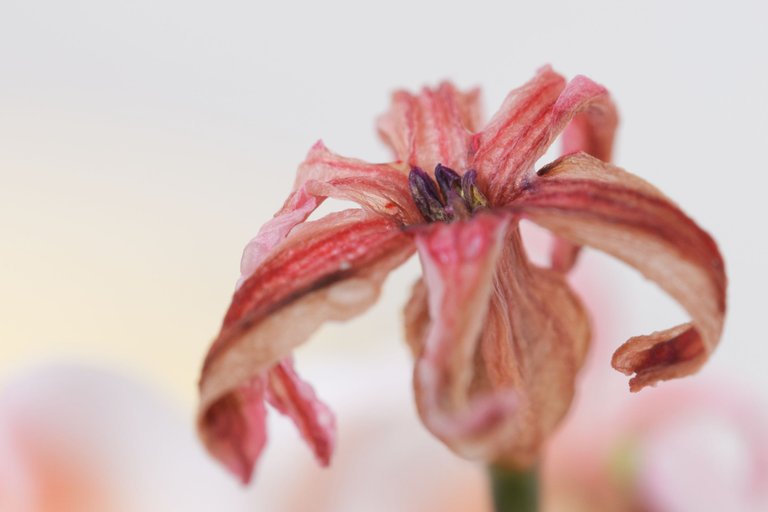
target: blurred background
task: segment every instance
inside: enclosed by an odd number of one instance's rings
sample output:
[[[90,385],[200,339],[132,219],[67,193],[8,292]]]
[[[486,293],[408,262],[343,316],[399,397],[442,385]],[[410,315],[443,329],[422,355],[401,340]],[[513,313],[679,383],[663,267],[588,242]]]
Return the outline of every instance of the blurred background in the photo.
[[[229,303],[243,246],[284,201],[298,163],[319,137],[335,152],[377,162],[389,158],[372,125],[396,87],[416,88],[448,78],[462,87],[482,86],[488,116],[508,93],[548,62],[565,75],[585,74],[609,88],[621,112],[615,162],[658,186],[717,239],[729,270],[729,312],[722,344],[699,376],[629,396],[625,378],[609,368],[610,351],[630,336],[666,327],[686,318],[680,308],[631,269],[588,250],[572,279],[591,309],[596,338],[574,410],[552,447],[549,510],[768,510],[768,461],[765,426],[768,345],[763,325],[768,254],[765,149],[768,145],[768,70],[765,2],[520,2],[450,5],[445,2],[259,2],[2,0],[0,14],[0,510],[259,510],[268,511],[488,510],[482,469],[456,458],[427,434],[414,415],[410,385],[410,361],[402,339],[400,311],[419,268],[415,260],[391,276],[379,305],[347,325],[326,325],[296,356],[300,370],[338,414],[340,448],[332,469],[320,471],[288,422],[271,415],[271,441],[252,486],[241,489],[197,444],[193,429],[197,377],[203,357]]]

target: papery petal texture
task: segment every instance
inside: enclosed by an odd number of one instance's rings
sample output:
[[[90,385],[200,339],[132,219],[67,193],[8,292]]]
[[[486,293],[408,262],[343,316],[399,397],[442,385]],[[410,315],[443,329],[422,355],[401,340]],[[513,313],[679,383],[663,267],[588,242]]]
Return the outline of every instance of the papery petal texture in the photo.
[[[264,386],[264,379],[257,376],[229,389],[227,394],[211,404],[199,421],[199,429],[208,450],[245,484],[250,480],[256,463],[266,443],[266,412]]]
[[[290,417],[293,421],[304,439],[311,447],[316,457],[322,466],[328,466],[335,444],[335,417],[328,407],[317,398],[311,386],[300,378],[295,370],[291,358],[286,358],[270,370],[268,378],[267,398],[270,404],[281,413]]]
[[[559,273],[530,265],[525,256],[516,222],[505,216],[484,214],[466,222],[437,226],[417,235],[416,242],[424,269],[424,283],[417,285],[406,309],[406,334],[417,357],[415,383],[419,411],[426,425],[457,452],[467,457],[493,460],[507,465],[523,467],[532,463],[541,445],[567,410],[572,397],[575,374],[582,365],[589,338],[589,326],[582,306]]]
[[[378,120],[379,132],[384,140],[393,150],[398,160],[410,166],[431,170],[438,162],[452,168],[462,169],[466,167],[468,147],[471,133],[479,128],[480,118],[479,91],[475,90],[465,93],[459,92],[452,84],[444,82],[435,89],[424,88],[419,95],[413,95],[405,91],[398,91],[393,96],[391,109]]]
[[[538,224],[575,243],[591,246],[604,251],[626,262],[655,282],[681,304],[691,317],[691,322],[649,335],[632,338],[617,350],[613,359],[613,367],[629,375],[635,375],[630,381],[631,390],[636,391],[656,382],[695,373],[718,344],[723,325],[726,303],[726,279],[723,261],[714,241],[672,202],[651,185],[625,171],[584,154],[578,154],[564,157],[540,170],[538,176],[515,202],[513,209]]]
[[[403,224],[410,224],[420,221],[420,216],[411,198],[404,167],[387,164],[371,164],[360,160],[339,156],[328,149],[319,141],[310,151],[305,160],[298,169],[296,181],[294,186],[296,190],[304,189],[315,196],[347,200],[355,202],[367,210],[397,220]]]
[[[420,218],[418,212],[410,198],[407,179],[402,170],[387,164],[372,164],[358,160],[343,157],[332,152],[320,140],[311,149],[298,170],[293,189],[280,211],[260,229],[258,233],[245,247],[241,261],[241,276],[238,287],[270,253],[273,248],[284,239],[293,228],[306,220],[327,197],[353,201],[361,205],[364,209],[390,217],[404,224],[416,222]]]
[[[270,374],[270,395],[278,406],[292,417],[321,460],[328,459],[322,444],[333,445],[323,430],[329,425],[320,418],[324,413],[304,386],[296,380],[283,360],[295,346],[305,341],[318,326],[329,320],[346,320],[364,311],[375,302],[386,275],[413,253],[412,240],[390,219],[358,210],[347,210],[299,225],[270,254],[236,292],[219,334],[206,357],[200,383],[201,400],[198,419],[201,436],[214,454],[220,454],[213,449],[222,441],[213,426],[221,422],[219,415],[224,411],[232,418],[248,416],[241,409],[244,401],[232,396],[246,384],[267,376],[274,367],[283,361],[276,374]],[[290,402],[285,399],[294,387]]]
[[[426,425],[449,445],[465,453],[484,449],[467,445],[484,442],[488,434],[498,428],[500,420],[517,407],[517,399],[513,392],[477,397],[470,396],[475,351],[485,320],[497,260],[503,248],[504,237],[509,221],[505,216],[480,215],[471,220],[449,224],[437,223],[426,226],[416,233],[415,241],[424,272],[424,282],[429,293],[420,295],[428,303],[417,307],[428,310],[428,318],[419,314],[419,321],[429,321],[428,326],[415,326],[416,332],[426,335],[423,340],[412,340],[413,346],[419,346],[414,376],[417,402],[420,414]]]
[[[576,375],[583,364],[590,338],[590,328],[587,314],[580,300],[573,292],[562,274],[549,269],[536,267],[529,262],[524,250],[517,223],[507,234],[504,251],[497,265],[493,293],[476,363],[476,389],[513,387],[524,400],[519,413],[506,419],[511,434],[504,438],[487,458],[509,466],[526,467],[534,464],[541,447],[568,410],[573,397]]]
[[[476,151],[470,165],[477,169],[486,182],[488,198],[496,205],[507,204],[525,184],[532,174],[534,165],[575,117],[578,122],[569,131],[565,141],[565,151],[593,151],[609,157],[612,149],[613,136],[617,122],[617,114],[605,88],[585,77],[578,76],[566,84],[564,79],[548,67],[544,67],[528,84],[510,93],[499,112],[482,132],[475,136]]]
[[[538,71],[537,75],[525,85],[510,92],[498,111],[480,133],[476,134],[472,143],[474,150],[471,166],[476,169],[485,188],[486,194],[493,204],[499,204],[505,190],[512,190],[520,179],[520,175],[527,170],[525,162],[534,160],[532,143],[548,130],[552,109],[566,83],[563,77],[547,66]]]

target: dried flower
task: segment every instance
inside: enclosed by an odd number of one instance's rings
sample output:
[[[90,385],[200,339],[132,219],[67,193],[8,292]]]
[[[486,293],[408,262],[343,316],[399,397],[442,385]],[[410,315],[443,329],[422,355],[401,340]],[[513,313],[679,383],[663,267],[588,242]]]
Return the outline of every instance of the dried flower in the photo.
[[[334,417],[293,369],[289,353],[326,320],[346,320],[373,305],[386,275],[417,250],[424,271],[406,308],[406,337],[415,357],[414,385],[419,413],[427,428],[460,455],[517,467],[533,464],[543,443],[568,409],[590,336],[585,311],[565,280],[582,244],[592,246],[631,264],[675,298],[692,317],[689,323],[627,341],[614,353],[613,367],[631,376],[631,390],[697,371],[718,343],[724,318],[726,281],[723,263],[714,240],[649,183],[609,164],[617,115],[605,89],[581,75],[568,82],[547,66],[523,87],[512,91],[497,113],[481,131],[478,92],[460,93],[449,82],[415,95],[397,91],[391,109],[379,121],[379,131],[398,159],[392,164],[372,164],[335,155],[318,142],[299,168],[293,191],[281,209],[244,250],[241,282],[203,367],[200,387],[199,432],[208,449],[244,481],[248,481],[265,441],[265,401],[291,417],[321,463],[328,464],[334,445]],[[535,267],[527,258],[520,238],[519,221],[525,217],[557,235],[550,268]],[[327,196],[357,202],[362,208],[332,213],[314,222],[305,220]],[[536,171],[534,164],[564,129],[565,156]]]

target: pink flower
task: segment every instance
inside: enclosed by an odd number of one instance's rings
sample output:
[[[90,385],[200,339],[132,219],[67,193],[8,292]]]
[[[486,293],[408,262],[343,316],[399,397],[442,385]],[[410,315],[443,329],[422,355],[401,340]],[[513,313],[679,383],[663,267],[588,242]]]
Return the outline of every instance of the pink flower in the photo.
[[[334,417],[294,371],[289,353],[325,321],[350,319],[374,304],[387,274],[417,251],[424,271],[406,308],[406,337],[415,357],[414,386],[419,415],[429,430],[460,455],[520,467],[533,464],[543,443],[567,411],[590,338],[585,310],[563,276],[574,265],[580,244],[595,247],[627,262],[660,285],[688,311],[691,322],[627,341],[614,353],[613,367],[631,376],[631,390],[697,371],[718,343],[724,318],[726,281],[722,259],[712,238],[650,184],[608,163],[618,117],[605,89],[581,75],[568,82],[547,66],[522,87],[511,92],[496,115],[481,129],[478,92],[460,93],[449,82],[415,95],[397,91],[391,109],[379,121],[379,131],[398,159],[391,164],[372,164],[335,155],[318,142],[299,168],[293,190],[283,207],[245,248],[240,285],[204,364],[200,384],[199,432],[209,451],[246,482],[265,443],[265,402],[292,418],[322,464],[329,463],[334,443]],[[532,265],[522,248],[519,220],[528,219],[558,235],[549,269]],[[356,202],[361,206],[312,221],[305,220],[327,196]],[[562,131],[566,155],[535,172],[536,162]]]
[[[605,511],[642,510],[672,512],[737,510],[741,512],[768,511],[768,417],[763,406],[763,399],[725,379],[710,379],[677,383],[660,393],[651,393],[631,402],[604,399],[604,394],[586,394],[569,417],[567,425],[554,436],[543,459],[544,510]],[[611,387],[606,378],[591,383]]]

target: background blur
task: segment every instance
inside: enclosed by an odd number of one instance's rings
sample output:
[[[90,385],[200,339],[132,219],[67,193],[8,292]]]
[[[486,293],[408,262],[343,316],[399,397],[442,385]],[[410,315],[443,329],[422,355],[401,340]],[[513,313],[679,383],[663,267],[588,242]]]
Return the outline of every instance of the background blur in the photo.
[[[273,4],[249,1],[196,2],[169,0],[98,1],[2,0],[0,14],[0,394],[37,397],[43,424],[69,415],[82,418],[72,432],[107,429],[116,436],[102,448],[121,444],[122,412],[143,418],[124,436],[145,436],[152,446],[153,422],[164,422],[163,439],[177,439],[199,472],[180,473],[191,488],[179,494],[244,495],[197,446],[191,427],[200,363],[228,304],[237,276],[241,248],[284,201],[298,163],[319,137],[335,152],[377,162],[390,158],[375,136],[373,119],[386,108],[393,88],[416,88],[448,77],[462,87],[482,86],[488,116],[510,89],[523,83],[545,62],[570,77],[582,73],[607,86],[622,114],[615,162],[657,185],[718,240],[729,272],[729,312],[722,344],[700,377],[745,391],[749,410],[763,411],[768,388],[765,318],[768,252],[765,149],[768,145],[768,36],[764,29],[768,8],[764,2],[575,2],[477,2],[461,6],[440,2],[314,2]],[[468,476],[467,496],[482,497],[482,476],[474,466],[457,460],[423,432],[412,411],[409,359],[401,339],[400,310],[419,265],[414,260],[390,278],[382,302],[363,317],[343,326],[326,326],[297,354],[299,368],[337,412],[341,429],[339,467],[360,457],[368,443],[382,443],[363,468],[400,471],[399,487],[414,492],[442,484],[437,469],[431,481],[429,467]],[[584,397],[626,387],[626,378],[609,369],[609,351],[630,336],[666,327],[684,318],[683,311],[634,272],[600,254],[587,251],[574,278],[592,309],[597,337],[608,349],[594,352],[589,371],[598,373],[600,383],[583,391]],[[336,469],[321,476],[287,421],[271,421],[275,439],[245,500],[248,510],[302,510],[273,496],[293,492],[292,460],[324,486],[352,495],[350,477],[366,471]],[[34,391],[38,385],[66,391],[54,403],[78,402],[45,420],[51,393]],[[375,478],[358,489],[364,496],[391,495],[394,484]],[[168,419],[141,401],[145,395],[164,404]],[[112,387],[123,392],[91,399],[87,390]],[[103,408],[116,410],[114,424],[101,426]],[[141,510],[171,510],[148,500]],[[363,510],[351,502],[328,510]],[[647,392],[659,397],[675,383]],[[377,418],[397,418],[390,429]],[[94,452],[85,436],[80,449]],[[423,503],[413,510],[440,509]],[[171,469],[175,455],[163,458]],[[762,448],[748,442],[748,453]]]

